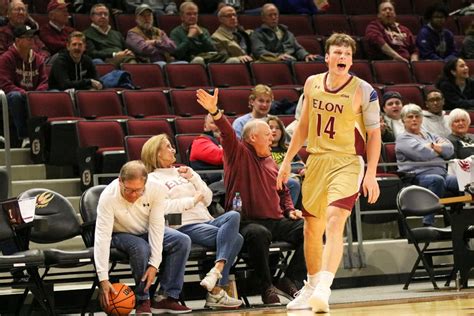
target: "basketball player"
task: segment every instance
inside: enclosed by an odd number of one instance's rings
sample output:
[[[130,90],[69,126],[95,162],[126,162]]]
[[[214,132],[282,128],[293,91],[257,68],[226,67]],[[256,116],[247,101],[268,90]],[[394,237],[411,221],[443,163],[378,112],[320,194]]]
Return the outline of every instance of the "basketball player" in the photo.
[[[328,72],[311,76],[307,80],[304,87],[304,102],[300,121],[295,130],[286,156],[280,168],[277,180],[277,187],[281,188],[282,183],[286,183],[291,171],[290,163],[305,141],[308,140],[307,150],[310,154],[306,164],[307,168],[302,190],[305,222],[304,231],[304,247],[308,276],[308,280],[296,298],[287,305],[287,310],[311,309],[315,312],[329,312],[329,304],[330,288],[342,257],[343,249],[343,232],[346,220],[350,213],[358,196],[361,183],[364,196],[368,196],[369,203],[374,203],[379,195],[379,189],[376,179],[376,170],[381,147],[381,138],[379,124],[379,104],[377,94],[368,83],[349,73],[355,48],[355,41],[347,34],[335,33],[327,40],[325,58],[328,68]],[[366,150],[367,156],[367,170],[364,177],[364,162],[362,156]],[[326,230],[326,243],[323,251],[323,235]]]

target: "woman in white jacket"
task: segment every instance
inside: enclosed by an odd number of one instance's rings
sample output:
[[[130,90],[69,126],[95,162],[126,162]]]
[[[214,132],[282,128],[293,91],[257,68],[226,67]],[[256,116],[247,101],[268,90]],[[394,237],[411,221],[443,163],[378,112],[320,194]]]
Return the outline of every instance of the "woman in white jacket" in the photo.
[[[169,212],[182,213],[182,221],[180,226],[174,227],[181,232],[186,234],[191,238],[192,242],[209,248],[216,249],[216,256],[215,265],[206,275],[200,284],[209,291],[206,297],[206,307],[217,308],[235,308],[240,306],[242,302],[227,295],[223,288],[228,284],[229,271],[243,244],[243,238],[239,233],[240,214],[232,210],[214,219],[207,209],[212,200],[212,192],[196,172],[186,166],[174,167],[176,152],[166,134],[160,134],[149,139],[143,146],[141,157],[149,173],[149,181],[166,187],[169,201]]]

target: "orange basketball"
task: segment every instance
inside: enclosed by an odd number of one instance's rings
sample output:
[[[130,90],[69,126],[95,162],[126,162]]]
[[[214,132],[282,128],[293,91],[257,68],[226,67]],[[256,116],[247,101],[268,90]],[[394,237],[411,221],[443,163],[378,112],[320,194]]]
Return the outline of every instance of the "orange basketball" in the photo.
[[[128,315],[135,307],[135,295],[132,289],[128,286],[122,283],[114,283],[112,285],[117,293],[116,295],[112,294],[109,300],[109,304],[107,307],[103,307],[105,313],[109,315],[118,316]]]

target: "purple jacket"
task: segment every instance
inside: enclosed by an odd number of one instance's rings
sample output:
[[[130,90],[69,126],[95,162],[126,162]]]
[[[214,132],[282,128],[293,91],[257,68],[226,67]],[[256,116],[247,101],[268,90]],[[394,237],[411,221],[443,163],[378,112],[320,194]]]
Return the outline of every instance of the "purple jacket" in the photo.
[[[126,41],[127,46],[138,56],[141,57],[149,58],[150,62],[163,61],[169,61],[169,54],[173,53],[176,48],[175,43],[168,37],[164,31],[158,28],[154,27],[148,32],[144,32],[141,28],[135,27],[128,31]],[[159,42],[155,45],[147,44],[145,40],[150,40],[153,39]]]

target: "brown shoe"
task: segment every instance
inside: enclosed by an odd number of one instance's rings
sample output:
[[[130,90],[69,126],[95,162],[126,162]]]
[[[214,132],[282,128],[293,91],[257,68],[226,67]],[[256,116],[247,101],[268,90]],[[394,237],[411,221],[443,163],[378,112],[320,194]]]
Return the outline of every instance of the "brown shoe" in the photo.
[[[277,293],[285,297],[290,300],[293,300],[298,290],[294,282],[285,276],[284,278],[280,279],[277,284],[276,287],[279,291]]]
[[[280,300],[277,294],[277,288],[276,288],[272,285],[265,289],[261,296],[262,298],[263,303],[267,305],[271,305],[280,304]]]
[[[192,311],[192,309],[180,304],[177,300],[171,297],[160,297],[158,301],[157,302],[154,298],[151,304],[151,309],[154,315],[155,314],[159,314],[166,313],[177,314],[188,313]]]

